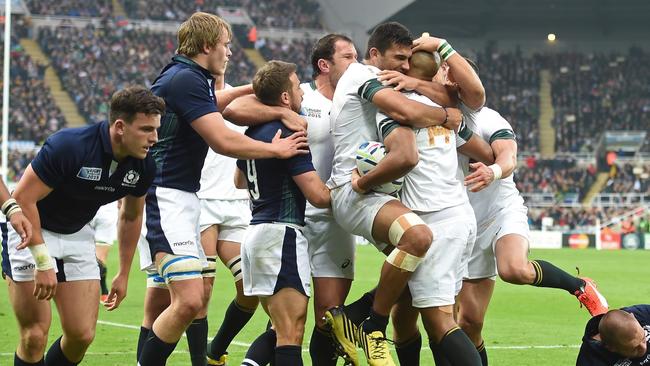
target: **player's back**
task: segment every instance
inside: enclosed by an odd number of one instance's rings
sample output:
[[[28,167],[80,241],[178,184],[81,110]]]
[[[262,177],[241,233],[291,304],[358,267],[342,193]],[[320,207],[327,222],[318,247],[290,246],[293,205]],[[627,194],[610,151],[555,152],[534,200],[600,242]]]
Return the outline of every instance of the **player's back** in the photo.
[[[314,169],[311,160],[311,154],[299,155],[289,159],[271,159],[237,160],[237,167],[243,171],[247,181],[249,195],[252,207],[252,216],[251,224],[270,223],[282,223],[300,225],[304,225],[304,216],[306,201],[305,197],[291,177]],[[282,137],[286,137],[292,134],[280,121],[273,121],[250,128],[246,131],[246,135],[258,141],[271,142],[278,130],[282,130]]]
[[[361,143],[367,141],[378,141],[375,119],[378,108],[371,102],[375,93],[385,87],[377,79],[377,74],[380,70],[375,67],[353,62],[339,80],[334,94],[332,107],[330,114],[335,151],[331,178],[327,183],[330,188],[340,186],[350,181],[351,172],[356,168],[355,157],[355,152]]]

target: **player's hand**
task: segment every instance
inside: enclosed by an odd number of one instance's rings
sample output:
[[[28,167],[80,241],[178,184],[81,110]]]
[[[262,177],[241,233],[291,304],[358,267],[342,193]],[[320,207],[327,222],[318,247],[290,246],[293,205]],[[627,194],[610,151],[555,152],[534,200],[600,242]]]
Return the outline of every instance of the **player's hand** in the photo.
[[[411,91],[416,89],[418,85],[419,80],[409,76],[403,74],[397,71],[389,70],[383,70],[378,73],[379,76],[378,79],[384,85],[392,85],[394,90],[398,91],[403,90]]]
[[[114,278],[111,285],[111,288],[106,301],[104,305],[107,311],[111,311],[117,309],[127,294],[128,280],[128,274],[124,275],[117,274]]]
[[[39,300],[49,300],[55,296],[57,285],[57,281],[56,274],[53,268],[48,270],[44,271],[35,270],[34,288],[33,295]]]
[[[353,190],[358,193],[363,194],[367,193],[367,190],[362,189],[358,184],[358,182],[361,177],[357,169],[355,168],[352,172],[351,178],[351,182]]]
[[[287,128],[293,131],[304,131],[306,134],[307,128],[307,123],[305,119],[297,113],[292,110],[288,109],[284,109],[281,121]]]
[[[32,228],[31,224],[21,212],[17,212],[12,214],[10,218],[10,222],[15,231],[20,235],[21,241],[17,248],[19,250],[26,248],[31,239],[32,235]]]
[[[275,145],[276,151],[276,157],[280,159],[286,159],[299,154],[305,154],[309,153],[307,139],[305,132],[303,131],[296,132],[285,138],[281,138],[282,131],[278,130],[276,134],[272,140],[272,144]]]
[[[454,108],[446,108],[447,114],[447,121],[441,126],[454,131],[458,131],[462,121],[463,115],[460,109]]]
[[[470,163],[469,165],[474,171],[465,178],[464,185],[470,187],[470,192],[477,192],[489,186],[494,180],[494,171],[484,164],[480,162]]]
[[[423,34],[423,36],[413,41],[412,50],[414,52],[421,51],[436,52],[439,46],[445,39],[438,38]]]

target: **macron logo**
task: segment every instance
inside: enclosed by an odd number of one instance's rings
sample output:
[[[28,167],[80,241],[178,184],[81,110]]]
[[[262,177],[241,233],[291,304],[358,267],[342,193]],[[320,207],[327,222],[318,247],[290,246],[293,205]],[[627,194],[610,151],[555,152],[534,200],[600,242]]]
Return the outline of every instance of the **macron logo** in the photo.
[[[102,168],[88,167],[82,167],[79,171],[77,175],[78,178],[91,181],[99,181],[101,180]]]

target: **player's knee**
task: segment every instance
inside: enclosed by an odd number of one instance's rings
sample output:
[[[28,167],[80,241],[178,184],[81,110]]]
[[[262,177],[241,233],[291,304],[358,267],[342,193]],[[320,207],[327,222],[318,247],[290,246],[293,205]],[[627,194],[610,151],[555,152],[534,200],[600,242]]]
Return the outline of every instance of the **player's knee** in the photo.
[[[498,267],[498,273],[500,278],[504,281],[513,284],[526,284],[531,283],[529,276],[528,270],[525,266],[515,265],[503,265],[500,267]]]
[[[21,331],[21,347],[24,351],[30,355],[40,355],[44,353],[47,342],[47,331],[39,327],[31,327]]]
[[[458,322],[459,325],[471,339],[475,339],[476,337],[480,337],[484,324],[484,320],[477,316],[469,316],[463,315]]]
[[[176,302],[175,311],[176,313],[181,319],[190,320],[194,319],[197,315],[203,309],[204,305],[203,299],[200,296],[196,297],[191,297],[180,299]]]
[[[281,332],[277,332],[277,344],[287,344],[298,345],[302,344],[305,326],[303,321],[303,323],[298,323],[294,324],[290,327],[285,328]]]
[[[80,328],[77,329],[65,331],[66,341],[71,343],[69,344],[73,344],[78,348],[88,348],[93,341],[95,336],[95,328]]]
[[[415,225],[405,232],[399,244],[399,248],[417,257],[424,257],[430,246],[433,240],[433,233],[426,225]]]

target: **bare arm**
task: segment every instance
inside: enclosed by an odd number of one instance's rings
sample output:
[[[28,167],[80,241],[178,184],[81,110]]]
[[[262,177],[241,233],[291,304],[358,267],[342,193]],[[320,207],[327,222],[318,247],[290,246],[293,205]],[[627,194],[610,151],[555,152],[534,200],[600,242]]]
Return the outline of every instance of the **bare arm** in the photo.
[[[493,151],[489,144],[476,134],[473,134],[466,143],[457,149],[461,153],[476,161],[481,162],[487,165],[493,164],[495,160]]]
[[[475,170],[465,178],[465,185],[470,187],[471,192],[477,192],[490,185],[493,181],[510,176],[516,167],[516,160],[517,146],[515,140],[507,139],[499,139],[492,142],[491,146],[495,156],[495,164],[488,166],[480,162],[470,164],[470,167]],[[501,177],[495,177],[495,167],[497,171],[501,171]]]
[[[223,110],[223,116],[228,120],[239,125],[253,126],[273,120],[281,120],[286,127],[294,131],[304,131],[307,127],[306,121],[298,114],[287,108],[266,105],[261,102],[253,95],[247,95],[236,99]]]
[[[16,232],[21,236],[21,245],[27,244],[31,240],[32,232],[32,225],[24,215],[21,210],[17,202],[12,204],[9,200],[12,198],[0,175],[0,204],[4,208],[3,212],[8,216],[7,218]],[[5,208],[5,204],[8,206]]]
[[[220,113],[216,112],[204,115],[194,121],[190,124],[215,152],[232,157],[243,159],[253,159],[276,158],[284,159],[299,154],[307,154],[307,139],[304,132],[297,132],[286,138],[280,139],[280,130],[278,132],[271,143],[266,143],[254,140],[245,135],[238,132],[234,131],[226,126]]]
[[[244,85],[227,89],[217,90],[215,92],[217,105],[218,109],[222,111],[234,100],[239,97],[253,93],[252,84]]]
[[[415,134],[411,128],[405,127],[397,127],[386,136],[384,143],[387,152],[384,158],[371,170],[367,174],[360,178],[353,184],[353,188],[357,187],[358,191],[365,192],[376,186],[393,181],[404,176],[416,166],[419,160],[419,156],[416,143]]]
[[[113,280],[108,299],[105,305],[109,311],[116,309],[126,296],[128,284],[128,278],[134,255],[142,227],[142,221],[145,199],[144,197],[125,196],[119,212],[118,225],[119,261],[119,268],[118,273]]]
[[[244,172],[241,169],[237,168],[236,170],[235,168],[234,180],[234,184],[236,188],[241,189],[248,189],[246,179]]]
[[[449,129],[456,130],[460,124],[462,117],[460,110],[453,108],[448,108],[444,109],[439,107],[432,107],[409,99],[401,93],[389,88],[385,88],[376,92],[371,102],[376,105],[379,109],[392,118],[402,124],[416,128],[423,128],[431,126],[439,125]]]
[[[330,207],[330,191],[322,181],[315,171],[310,171],[292,177],[294,181],[309,202],[314,206],[320,208],[325,208]]]
[[[26,169],[24,174],[14,192],[14,197],[23,210],[23,213],[32,225],[33,233],[29,243],[20,244],[16,249],[22,249],[28,246],[36,248],[41,247],[45,252],[41,252],[35,259],[37,266],[37,271],[35,271],[34,288],[33,295],[40,300],[48,300],[55,296],[57,284],[56,275],[53,268],[42,270],[38,269],[39,265],[51,261],[49,254],[46,254],[46,248],[40,246],[45,244],[42,234],[37,202],[47,196],[52,190],[36,174],[33,170],[30,163]]]
[[[435,81],[430,81],[418,79],[393,70],[384,70],[379,73],[379,80],[386,85],[392,85],[396,91],[405,90],[414,90],[440,105],[447,107],[456,107],[458,103],[458,91],[455,87],[443,85]]]

